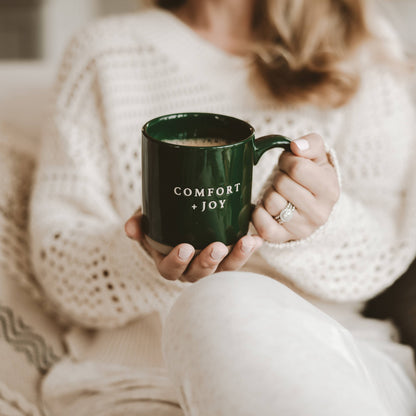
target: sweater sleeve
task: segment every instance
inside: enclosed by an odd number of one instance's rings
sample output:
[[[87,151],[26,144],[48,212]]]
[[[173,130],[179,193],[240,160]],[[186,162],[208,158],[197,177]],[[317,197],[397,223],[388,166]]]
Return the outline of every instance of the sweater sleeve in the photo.
[[[138,317],[158,311],[163,314],[181,290],[184,284],[179,282],[168,282],[159,275],[152,260],[140,246],[126,237],[124,231],[125,218],[121,218],[114,203],[113,190],[118,185],[111,180],[111,156],[106,138],[105,119],[102,109],[100,79],[93,54],[93,45],[88,49],[88,34],[82,33],[73,40],[66,53],[58,77],[55,109],[45,131],[31,203],[31,234],[32,260],[37,278],[47,296],[67,319],[80,325],[93,328],[118,326]]]
[[[261,253],[274,268],[307,293],[332,301],[362,301],[371,298],[393,283],[407,268],[416,254],[416,166],[414,162],[416,155],[416,135],[413,105],[402,82],[386,69],[373,68],[363,77],[361,91],[345,110],[345,122],[339,137],[335,142],[336,158],[334,151],[330,152],[334,163],[342,180],[341,195],[332,212],[327,223],[306,239],[282,244],[265,244]]]

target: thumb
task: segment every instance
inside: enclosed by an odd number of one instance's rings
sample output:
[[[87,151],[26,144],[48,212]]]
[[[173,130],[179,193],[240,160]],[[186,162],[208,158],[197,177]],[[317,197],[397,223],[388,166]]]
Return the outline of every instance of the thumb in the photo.
[[[303,157],[311,160],[319,165],[329,163],[328,158],[323,139],[319,134],[315,133],[311,133],[301,137],[291,142],[291,151],[297,156]]]

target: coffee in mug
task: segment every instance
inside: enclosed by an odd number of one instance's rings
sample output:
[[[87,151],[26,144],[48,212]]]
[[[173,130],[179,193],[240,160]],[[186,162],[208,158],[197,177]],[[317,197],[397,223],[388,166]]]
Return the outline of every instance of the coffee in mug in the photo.
[[[253,167],[267,150],[277,147],[290,150],[290,139],[281,135],[270,135],[255,140],[255,130],[251,125],[239,119],[224,115],[208,113],[178,113],[158,117],[146,123],[142,129],[142,164],[143,230],[150,245],[161,253],[166,254],[179,243],[189,243],[197,250],[201,250],[211,243],[218,241],[231,246],[247,233],[252,212],[251,197]]]
[[[232,143],[221,138],[189,138],[187,139],[172,139],[164,140],[164,142],[174,144],[185,146],[202,147],[222,146]]]

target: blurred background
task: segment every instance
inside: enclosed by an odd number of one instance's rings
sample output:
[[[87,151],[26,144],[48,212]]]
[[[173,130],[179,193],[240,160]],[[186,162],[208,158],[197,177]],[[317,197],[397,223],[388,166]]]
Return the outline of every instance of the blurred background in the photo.
[[[0,0],[0,125],[6,124],[18,129],[27,136],[38,137],[41,125],[41,121],[45,113],[51,86],[65,46],[73,34],[92,20],[107,15],[137,11],[142,7],[144,0]]]
[[[0,0],[0,122],[5,121],[20,126],[27,134],[38,135],[39,123],[44,113],[49,91],[63,50],[70,37],[88,22],[101,16],[136,11],[143,7],[144,0]],[[416,26],[414,22],[416,15],[416,0],[378,0],[402,38],[410,55],[416,55]]]
[[[138,10],[142,2],[138,0],[0,0],[0,61],[28,60],[41,60],[54,61],[59,57],[65,44],[73,33],[90,20],[101,16]]]

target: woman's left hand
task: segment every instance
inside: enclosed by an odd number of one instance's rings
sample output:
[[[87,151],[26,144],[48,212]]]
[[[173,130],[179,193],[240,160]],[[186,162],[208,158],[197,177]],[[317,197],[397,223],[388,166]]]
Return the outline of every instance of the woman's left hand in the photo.
[[[269,189],[265,191],[262,202],[253,211],[252,221],[260,237],[267,241],[274,243],[281,243],[306,238],[326,222],[340,194],[340,189],[335,168],[330,164],[322,138],[317,134],[312,133],[291,142],[291,152],[283,152],[279,160],[278,170]],[[291,218],[287,222],[279,223],[277,218],[289,202],[296,208]]]

